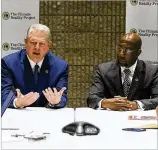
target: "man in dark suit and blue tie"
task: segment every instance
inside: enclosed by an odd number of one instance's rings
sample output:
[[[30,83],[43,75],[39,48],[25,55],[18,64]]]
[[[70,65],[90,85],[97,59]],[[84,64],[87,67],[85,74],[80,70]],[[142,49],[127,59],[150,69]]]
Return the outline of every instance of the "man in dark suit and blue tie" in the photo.
[[[88,106],[92,108],[100,108],[114,110],[123,111],[140,109],[145,110],[155,109],[158,104],[158,65],[153,65],[138,59],[139,54],[140,56],[142,42],[140,37],[135,33],[127,33],[120,38],[119,44],[117,48],[117,60],[115,61],[107,62],[99,65],[95,73],[94,81],[90,90],[89,95],[87,101]]]
[[[26,49],[24,49],[4,57],[1,61],[2,62],[1,75],[1,100],[2,108],[11,90],[16,89],[13,96],[11,98],[9,107],[16,108],[22,108],[28,106],[39,107],[43,107],[62,108],[66,105],[67,101],[68,74],[68,64],[67,62],[51,53],[50,50],[52,44],[51,39],[51,34],[50,30],[47,26],[40,24],[34,24],[28,29],[25,40],[25,45]]]

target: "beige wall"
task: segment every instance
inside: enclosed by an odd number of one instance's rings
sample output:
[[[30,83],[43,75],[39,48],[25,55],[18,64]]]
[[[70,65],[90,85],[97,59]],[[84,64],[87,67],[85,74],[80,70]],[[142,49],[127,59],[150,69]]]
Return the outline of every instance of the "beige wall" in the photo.
[[[124,1],[60,1],[47,1],[40,1],[40,23],[45,24],[51,29],[53,37],[53,47],[52,52],[68,61],[70,66],[69,69],[69,82],[68,103],[68,107],[81,107],[86,106],[86,98],[88,94],[90,87],[92,83],[93,75],[95,68],[97,64],[112,60],[116,58],[115,52],[115,48],[117,44],[119,38],[122,33],[125,33],[125,16],[126,5]]]

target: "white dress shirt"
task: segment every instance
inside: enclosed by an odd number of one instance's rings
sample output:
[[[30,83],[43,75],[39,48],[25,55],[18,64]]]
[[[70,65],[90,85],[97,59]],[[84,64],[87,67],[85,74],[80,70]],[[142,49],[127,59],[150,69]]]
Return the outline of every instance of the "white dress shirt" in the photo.
[[[36,63],[39,67],[39,71],[38,69],[39,72],[42,65],[44,58],[38,63],[33,62],[28,56],[27,54],[27,57],[29,61],[33,72],[34,72]]]
[[[133,78],[134,72],[137,64],[137,60],[132,66],[128,68],[131,72],[129,76],[130,82],[131,83]],[[123,84],[125,76],[124,69],[127,67],[122,67],[121,65],[121,76],[122,84]]]

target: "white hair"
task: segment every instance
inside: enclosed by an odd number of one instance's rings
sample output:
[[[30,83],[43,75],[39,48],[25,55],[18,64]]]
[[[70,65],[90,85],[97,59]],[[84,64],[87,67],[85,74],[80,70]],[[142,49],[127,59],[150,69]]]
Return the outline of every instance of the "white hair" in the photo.
[[[26,36],[26,40],[28,38],[31,32],[40,31],[41,31],[47,34],[48,35],[47,38],[48,41],[51,42],[51,34],[50,29],[46,26],[42,24],[35,24],[31,25],[28,29]]]

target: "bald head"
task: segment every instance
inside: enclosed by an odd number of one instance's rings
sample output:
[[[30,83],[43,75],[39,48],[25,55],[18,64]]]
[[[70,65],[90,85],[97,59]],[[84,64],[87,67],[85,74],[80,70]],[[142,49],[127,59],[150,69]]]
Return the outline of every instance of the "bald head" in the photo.
[[[140,36],[135,33],[128,33],[126,34],[122,36],[121,35],[120,42],[121,43],[125,43],[123,42],[128,43],[132,46],[133,49],[141,49],[142,41],[140,37]]]
[[[135,63],[138,58],[138,57],[141,53],[141,48],[142,42],[140,36],[135,33],[128,33],[121,36],[117,51],[117,59],[119,63],[121,66],[130,67]]]

